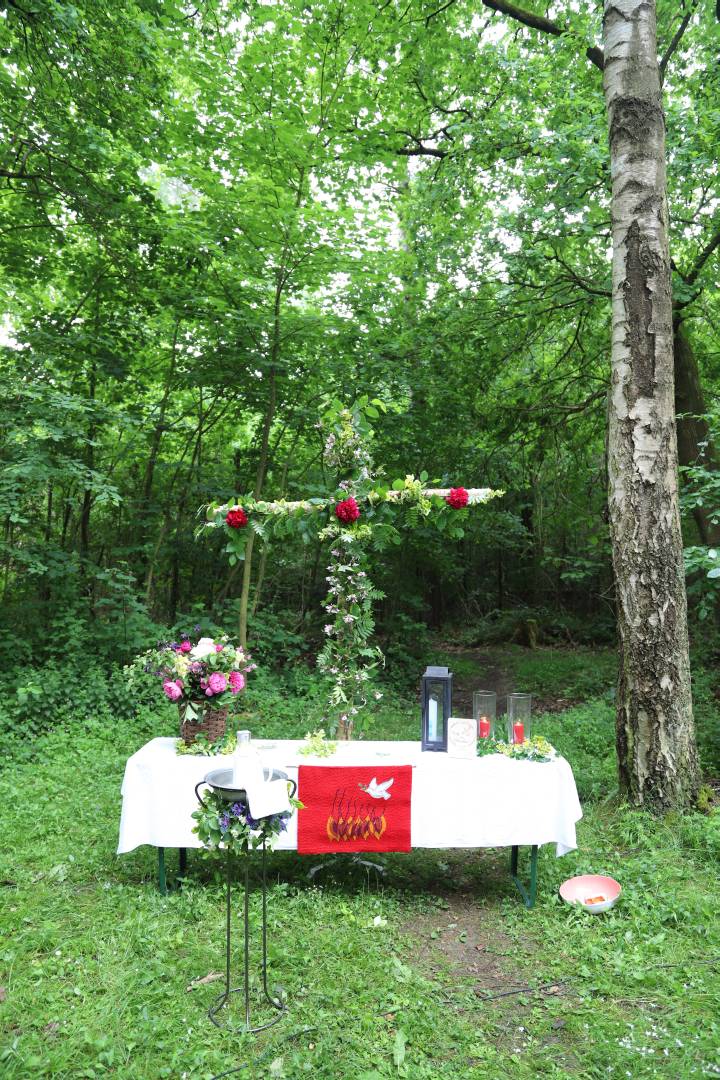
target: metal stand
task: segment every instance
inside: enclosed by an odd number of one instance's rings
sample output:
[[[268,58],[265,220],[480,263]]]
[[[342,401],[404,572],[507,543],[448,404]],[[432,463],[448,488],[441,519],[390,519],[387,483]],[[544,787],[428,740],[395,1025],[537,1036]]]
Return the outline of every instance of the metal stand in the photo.
[[[227,853],[226,902],[226,948],[225,989],[208,1011],[209,1018],[218,1027],[240,1033],[255,1033],[271,1027],[278,1022],[286,1011],[287,1007],[282,997],[274,997],[268,988],[267,977],[267,894],[266,871],[266,845],[262,843],[262,987],[265,999],[279,1013],[268,1022],[255,1026],[251,1025],[250,992],[250,961],[249,892],[249,873],[250,855],[248,850],[244,855],[244,903],[243,908],[244,930],[244,951],[243,984],[237,987],[231,987],[231,901],[232,879],[232,857],[229,850]],[[233,1026],[229,1023],[223,1023],[218,1019],[218,1015],[230,999],[230,995],[243,992],[244,998],[244,1024]]]
[[[530,871],[530,879],[529,892],[525,887],[518,877],[518,855],[519,849],[517,845],[511,847],[511,856],[510,871],[512,879],[515,885],[523,898],[526,908],[532,909],[535,903],[537,890],[537,869],[538,847],[537,845],[532,846],[531,850]]]

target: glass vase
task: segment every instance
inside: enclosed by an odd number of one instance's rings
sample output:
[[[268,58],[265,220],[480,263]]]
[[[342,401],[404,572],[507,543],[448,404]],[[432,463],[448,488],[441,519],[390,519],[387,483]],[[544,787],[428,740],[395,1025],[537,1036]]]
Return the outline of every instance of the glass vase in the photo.
[[[497,703],[497,696],[494,691],[478,690],[473,693],[473,715],[477,723],[477,739],[495,738]]]
[[[532,695],[524,693],[514,693],[507,696],[507,741],[512,744],[521,744],[531,738],[531,705]]]

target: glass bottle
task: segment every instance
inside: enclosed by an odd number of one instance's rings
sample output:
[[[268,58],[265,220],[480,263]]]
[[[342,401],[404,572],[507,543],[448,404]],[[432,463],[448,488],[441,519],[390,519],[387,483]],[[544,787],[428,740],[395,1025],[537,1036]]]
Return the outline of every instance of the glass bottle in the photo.
[[[252,746],[250,730],[237,731],[237,740],[235,753],[233,759],[233,787],[239,790],[249,783],[262,781],[264,777],[262,763],[258,751]]]

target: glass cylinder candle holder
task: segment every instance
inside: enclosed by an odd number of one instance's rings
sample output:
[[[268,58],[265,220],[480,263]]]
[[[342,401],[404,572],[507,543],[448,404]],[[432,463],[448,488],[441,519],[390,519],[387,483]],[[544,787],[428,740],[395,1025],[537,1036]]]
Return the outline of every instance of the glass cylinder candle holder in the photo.
[[[473,693],[473,714],[477,723],[477,734],[479,739],[495,737],[496,712],[497,708],[497,694],[493,691],[480,690]]]
[[[532,695],[524,693],[514,693],[507,696],[507,722],[508,742],[512,744],[520,744],[531,738],[531,705]]]

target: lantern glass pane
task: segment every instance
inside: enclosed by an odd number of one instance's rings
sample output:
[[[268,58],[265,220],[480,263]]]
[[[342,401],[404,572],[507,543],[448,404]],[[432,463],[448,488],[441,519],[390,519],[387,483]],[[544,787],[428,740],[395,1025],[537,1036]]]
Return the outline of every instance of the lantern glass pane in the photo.
[[[428,716],[427,737],[429,742],[444,742],[446,719],[444,713],[444,695],[442,683],[434,682],[429,685],[428,692]]]

